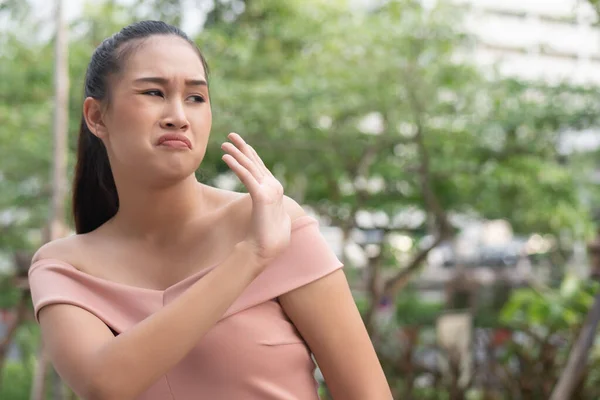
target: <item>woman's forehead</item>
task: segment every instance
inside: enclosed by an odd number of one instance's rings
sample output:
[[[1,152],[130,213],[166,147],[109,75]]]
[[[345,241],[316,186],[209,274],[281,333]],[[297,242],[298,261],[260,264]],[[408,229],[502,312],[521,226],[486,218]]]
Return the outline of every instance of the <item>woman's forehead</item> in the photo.
[[[157,35],[149,38],[139,45],[128,58],[124,66],[124,75],[133,79],[137,79],[140,75],[149,76],[155,76],[167,78],[172,77],[183,77],[186,79],[206,78],[204,68],[198,52],[186,40],[174,35]]]

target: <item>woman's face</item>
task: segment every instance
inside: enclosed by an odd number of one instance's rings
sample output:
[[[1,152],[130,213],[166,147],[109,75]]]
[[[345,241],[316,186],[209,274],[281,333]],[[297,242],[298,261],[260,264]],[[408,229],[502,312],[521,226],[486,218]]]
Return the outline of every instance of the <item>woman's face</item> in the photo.
[[[143,180],[147,179],[159,184],[188,176],[196,170],[204,157],[211,127],[212,118],[206,76],[201,60],[191,45],[178,36],[152,36],[143,42],[125,61],[122,71],[110,80],[110,104],[103,117],[105,132],[102,138],[107,149],[112,168],[116,178],[120,175]]]

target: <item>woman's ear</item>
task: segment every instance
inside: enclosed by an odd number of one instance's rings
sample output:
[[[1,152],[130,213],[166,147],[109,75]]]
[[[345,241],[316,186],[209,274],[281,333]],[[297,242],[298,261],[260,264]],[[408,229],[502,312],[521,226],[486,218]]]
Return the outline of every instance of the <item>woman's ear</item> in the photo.
[[[103,120],[103,109],[102,105],[100,101],[91,97],[87,97],[84,101],[83,106],[83,116],[88,127],[92,133],[100,139],[104,139],[107,135],[107,131],[106,126]]]

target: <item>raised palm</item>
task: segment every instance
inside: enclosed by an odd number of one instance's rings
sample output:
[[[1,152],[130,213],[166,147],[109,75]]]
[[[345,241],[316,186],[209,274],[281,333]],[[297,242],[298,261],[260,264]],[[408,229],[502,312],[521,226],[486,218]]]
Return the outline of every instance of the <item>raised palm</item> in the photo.
[[[281,184],[268,169],[253,148],[249,145],[237,133],[232,133],[228,137],[232,142],[223,143],[222,148],[227,154],[223,155],[223,159],[246,187],[252,199],[252,213],[251,226],[246,240],[253,246],[258,257],[266,261],[272,260],[289,245],[291,226],[291,220],[284,207],[283,201],[284,191]]]

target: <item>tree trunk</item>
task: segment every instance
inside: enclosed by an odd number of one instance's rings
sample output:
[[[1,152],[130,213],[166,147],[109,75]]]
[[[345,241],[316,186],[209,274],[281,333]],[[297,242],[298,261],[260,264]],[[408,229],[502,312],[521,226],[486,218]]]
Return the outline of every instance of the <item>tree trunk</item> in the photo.
[[[565,400],[570,399],[576,387],[579,382],[586,365],[590,349],[593,344],[598,323],[600,319],[600,293],[597,293],[594,303],[587,316],[576,343],[572,347],[567,364],[561,375],[559,380],[549,400]]]
[[[57,29],[55,47],[55,107],[54,132],[53,177],[52,203],[50,223],[50,240],[55,240],[65,234],[65,203],[67,191],[67,147],[68,125],[68,98],[69,90],[67,29],[62,14],[62,0],[56,0],[56,25]]]
[[[383,249],[382,247],[380,254],[373,258],[369,258],[367,271],[369,275],[367,287],[369,298],[369,304],[364,316],[364,320],[365,326],[372,340],[375,341],[376,328],[375,325],[375,320],[378,308],[381,300],[380,277],[381,262],[383,257]]]
[[[49,223],[47,240],[53,240],[65,235],[65,212],[64,208],[67,190],[67,180],[66,176],[67,156],[68,106],[69,81],[68,76],[68,51],[67,30],[63,15],[63,7],[62,0],[56,0],[55,19],[56,26],[55,47],[55,108],[53,142],[53,168],[52,175],[53,187],[51,205],[51,213]],[[45,381],[48,364],[48,358],[41,344],[31,393],[31,400],[43,400],[45,396]],[[54,399],[67,400],[63,384],[57,374],[53,372]]]
[[[29,311],[28,302],[30,295],[27,279],[27,274],[30,263],[31,256],[28,252],[16,251],[14,255],[14,262],[15,274],[13,278],[13,284],[15,288],[19,290],[19,300],[14,308],[16,317],[9,323],[5,337],[0,343],[0,381],[3,369],[10,345],[13,341],[19,326],[29,315]]]
[[[47,354],[44,349],[43,344],[41,342],[38,352],[36,366],[34,372],[34,376],[32,385],[31,390],[30,398],[33,400],[41,400],[45,399],[45,380],[47,373],[48,362],[47,358]]]
[[[2,372],[10,346],[16,334],[18,328],[25,318],[29,310],[28,303],[29,294],[27,290],[21,288],[21,293],[19,301],[16,307],[16,313],[13,320],[9,324],[5,337],[0,343],[0,373]],[[2,375],[0,375],[0,387],[2,384]]]

